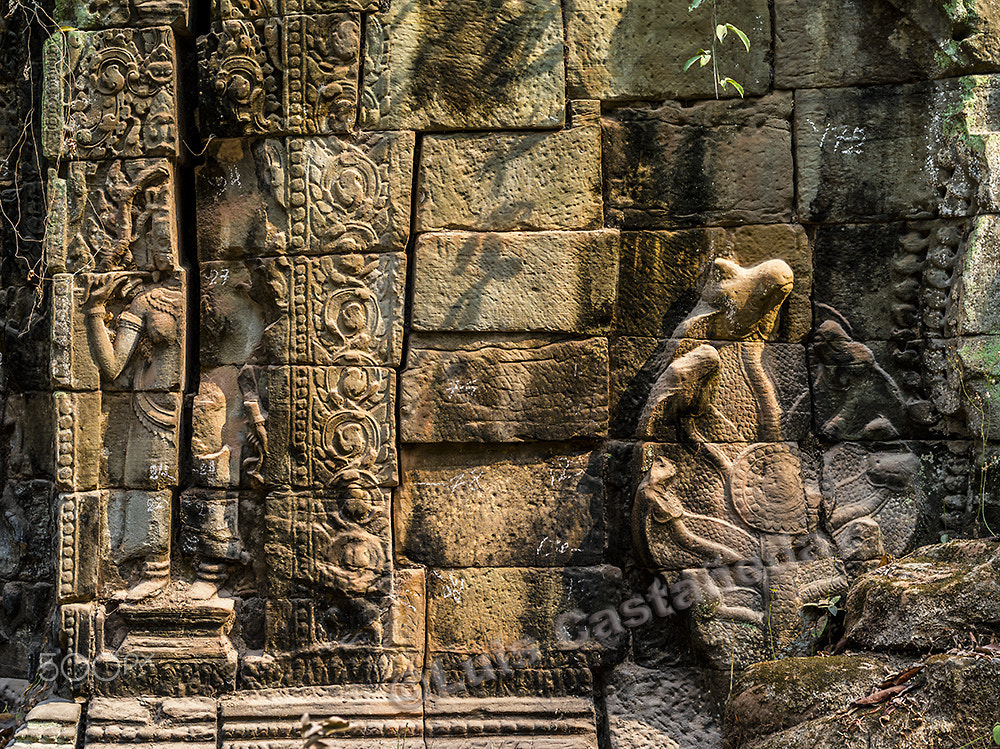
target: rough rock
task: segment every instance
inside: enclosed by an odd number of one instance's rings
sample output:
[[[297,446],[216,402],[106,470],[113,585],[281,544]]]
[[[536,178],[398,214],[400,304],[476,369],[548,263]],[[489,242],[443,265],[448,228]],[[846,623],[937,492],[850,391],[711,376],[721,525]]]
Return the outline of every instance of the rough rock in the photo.
[[[852,588],[846,604],[846,635],[850,642],[868,649],[921,651],[951,647],[954,634],[974,632],[981,637],[1000,633],[1000,551],[996,542],[967,540],[925,547],[887,566],[878,568],[859,579]]]
[[[526,232],[480,233],[449,232],[421,234],[416,244],[413,301],[413,326],[416,330],[441,331],[607,333],[617,289],[618,233],[611,231],[590,232]]]

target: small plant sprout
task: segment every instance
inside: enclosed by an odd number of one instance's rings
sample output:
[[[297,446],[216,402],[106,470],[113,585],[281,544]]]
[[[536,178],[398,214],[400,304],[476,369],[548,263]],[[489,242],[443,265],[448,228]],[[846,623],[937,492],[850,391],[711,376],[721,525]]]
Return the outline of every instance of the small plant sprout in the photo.
[[[749,54],[750,48],[750,42],[748,37],[741,29],[730,23],[717,23],[716,0],[710,0],[712,10],[712,23],[714,30],[710,47],[700,49],[697,54],[687,60],[683,67],[684,71],[688,70],[696,63],[702,68],[712,63],[715,96],[718,100],[720,85],[723,92],[731,85],[742,99],[744,95],[744,89],[742,85],[731,77],[722,77],[719,72],[718,59],[718,45],[724,42],[730,32],[740,40]],[[703,4],[706,0],[692,0],[689,7],[689,12],[693,12]]]

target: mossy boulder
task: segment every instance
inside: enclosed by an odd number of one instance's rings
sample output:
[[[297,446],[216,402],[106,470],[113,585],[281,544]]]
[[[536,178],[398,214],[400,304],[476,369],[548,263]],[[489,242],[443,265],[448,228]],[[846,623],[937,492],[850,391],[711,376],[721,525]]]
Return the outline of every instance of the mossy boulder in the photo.
[[[853,587],[847,599],[846,635],[850,643],[867,650],[917,651],[943,650],[972,633],[980,636],[1000,635],[1000,544],[991,541],[961,540],[943,544],[924,547],[889,565],[876,569],[861,577]]]

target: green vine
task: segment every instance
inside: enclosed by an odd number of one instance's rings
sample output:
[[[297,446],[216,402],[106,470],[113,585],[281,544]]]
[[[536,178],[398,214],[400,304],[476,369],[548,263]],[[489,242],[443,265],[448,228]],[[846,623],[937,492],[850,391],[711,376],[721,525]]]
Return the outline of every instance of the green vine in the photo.
[[[720,86],[724,92],[730,84],[737,91],[740,97],[744,98],[744,89],[742,85],[731,77],[722,77],[719,72],[718,59],[718,45],[724,42],[730,32],[740,40],[749,54],[750,48],[750,42],[748,36],[740,29],[731,23],[718,23],[717,14],[716,0],[710,0],[712,13],[712,26],[714,30],[709,47],[700,49],[697,54],[687,60],[683,67],[684,71],[688,70],[697,62],[701,68],[712,63],[715,98],[718,99]],[[694,11],[702,5],[705,0],[692,0],[689,7],[689,13]]]

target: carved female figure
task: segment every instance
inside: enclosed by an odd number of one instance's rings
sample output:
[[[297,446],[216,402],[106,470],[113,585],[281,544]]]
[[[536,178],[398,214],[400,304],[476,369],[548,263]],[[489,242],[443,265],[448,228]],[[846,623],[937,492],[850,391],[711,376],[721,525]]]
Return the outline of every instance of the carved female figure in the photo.
[[[132,365],[131,416],[124,448],[123,486],[127,489],[121,522],[122,538],[118,559],[142,559],[141,579],[126,595],[131,600],[143,599],[165,586],[169,580],[169,549],[171,504],[169,493],[133,490],[162,489],[177,484],[177,431],[179,419],[179,385],[183,367],[184,311],[185,297],[169,254],[155,253],[156,272],[151,275],[119,272],[92,277],[83,307],[92,355],[104,378],[115,381],[128,365]],[[114,299],[132,299],[118,315],[113,336],[105,324],[107,304]]]

